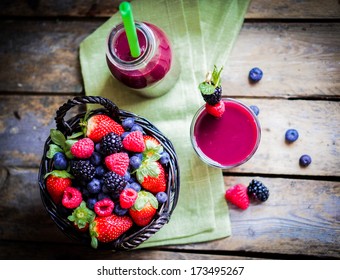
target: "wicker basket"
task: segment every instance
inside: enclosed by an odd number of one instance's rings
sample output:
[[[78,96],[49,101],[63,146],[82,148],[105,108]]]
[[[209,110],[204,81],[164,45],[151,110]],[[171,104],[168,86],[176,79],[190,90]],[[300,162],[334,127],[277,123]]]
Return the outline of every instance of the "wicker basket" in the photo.
[[[124,119],[128,117],[134,117],[136,123],[143,127],[146,134],[153,136],[163,145],[164,150],[168,152],[170,156],[170,161],[166,168],[168,176],[167,183],[167,188],[168,200],[158,210],[150,224],[142,228],[134,226],[115,241],[108,243],[100,243],[98,249],[121,250],[125,250],[132,249],[138,246],[162,228],[168,222],[173,211],[176,206],[178,198],[180,185],[179,178],[179,171],[176,153],[172,144],[158,129],[147,120],[130,112],[121,110],[112,102],[106,98],[89,96],[80,96],[68,101],[57,110],[55,119],[57,129],[67,136],[80,129],[79,120],[83,118],[86,112],[81,113],[65,121],[64,118],[69,109],[77,105],[92,104],[99,104],[105,108],[93,110],[90,114],[106,114],[115,120],[120,123]],[[38,179],[42,201],[49,215],[61,231],[71,239],[90,245],[90,237],[88,233],[82,233],[75,229],[71,222],[66,217],[70,214],[66,213],[65,209],[55,204],[47,191],[44,178],[45,174],[52,170],[52,161],[45,156],[51,141],[50,137],[45,142],[43,155],[40,166]]]

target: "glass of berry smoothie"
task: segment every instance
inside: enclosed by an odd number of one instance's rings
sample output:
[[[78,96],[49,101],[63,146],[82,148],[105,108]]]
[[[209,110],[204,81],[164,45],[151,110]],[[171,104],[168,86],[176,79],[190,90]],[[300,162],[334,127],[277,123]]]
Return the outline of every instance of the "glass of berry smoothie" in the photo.
[[[261,129],[257,117],[251,109],[241,102],[230,98],[221,98],[225,106],[225,110],[223,114],[220,118],[216,118],[207,112],[204,105],[199,109],[193,118],[190,130],[192,144],[195,151],[202,160],[211,166],[219,168],[226,169],[238,166],[244,163],[250,159],[256,151],[259,145],[261,136]]]
[[[127,36],[123,23],[114,27],[109,34],[107,41],[107,45],[106,58],[109,69],[112,75],[119,81],[129,88],[147,97],[157,97],[162,95],[169,91],[174,85],[178,78],[180,70],[179,64],[176,59],[169,40],[164,32],[159,28],[153,24],[144,22],[135,22],[136,31],[141,54],[137,57],[133,57],[130,52]]]

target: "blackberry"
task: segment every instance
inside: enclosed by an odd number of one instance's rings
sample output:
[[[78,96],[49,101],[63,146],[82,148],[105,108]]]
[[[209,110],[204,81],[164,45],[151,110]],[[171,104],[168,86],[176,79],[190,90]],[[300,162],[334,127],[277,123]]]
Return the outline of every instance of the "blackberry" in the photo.
[[[109,155],[111,154],[120,152],[123,148],[123,146],[122,141],[120,136],[112,132],[104,136],[100,144],[100,151],[105,155]]]
[[[115,172],[109,171],[103,177],[103,182],[104,186],[114,198],[119,198],[119,196],[120,194],[127,184],[127,182],[124,178],[124,177],[117,174]]]
[[[269,191],[267,187],[261,182],[256,180],[252,180],[248,186],[247,191],[248,195],[254,197],[259,200],[263,202],[267,200],[269,196]]]
[[[214,105],[216,105],[221,99],[222,92],[222,88],[223,87],[219,86],[218,87],[217,86],[212,94],[203,94],[202,92],[202,96],[205,102],[213,106]]]
[[[71,166],[71,171],[76,178],[81,181],[89,181],[93,179],[94,178],[96,169],[95,166],[90,163],[90,161],[84,160],[81,160],[77,161],[72,161]]]

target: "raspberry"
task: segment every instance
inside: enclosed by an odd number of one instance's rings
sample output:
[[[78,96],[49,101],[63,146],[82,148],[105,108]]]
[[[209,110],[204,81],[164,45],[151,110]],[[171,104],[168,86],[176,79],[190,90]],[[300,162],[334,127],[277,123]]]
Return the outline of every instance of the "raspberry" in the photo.
[[[62,200],[62,204],[65,208],[72,209],[76,208],[81,204],[82,200],[82,196],[81,192],[77,189],[73,187],[67,187],[64,191],[63,197]]]
[[[225,194],[225,199],[231,203],[244,210],[248,208],[249,204],[249,198],[247,194],[247,188],[245,185],[241,184],[237,184],[227,190]]]
[[[129,208],[133,206],[137,198],[138,194],[134,189],[130,188],[125,188],[121,193],[119,198],[120,206],[125,209]]]
[[[269,196],[269,191],[267,187],[261,182],[256,180],[252,180],[248,186],[247,191],[248,195],[263,202],[267,200]]]
[[[207,103],[206,102],[205,107],[208,113],[213,116],[219,118],[222,116],[225,110],[225,105],[223,101],[221,100],[215,105],[213,105],[213,106]]]
[[[107,198],[104,198],[104,199],[97,201],[94,205],[94,211],[98,216],[102,216],[103,217],[111,215],[113,211],[114,207],[114,203],[111,199]]]
[[[109,170],[114,172],[121,176],[124,176],[128,168],[129,164],[129,157],[127,153],[123,152],[119,153],[117,153],[110,155],[105,158],[105,164],[106,166]]]
[[[145,144],[142,132],[138,130],[130,132],[124,139],[123,142],[123,146],[126,150],[139,153],[144,151],[145,149]]]
[[[79,140],[72,145],[70,150],[71,154],[77,158],[81,159],[85,159],[90,158],[92,154],[94,151],[94,142],[89,138],[83,138]]]

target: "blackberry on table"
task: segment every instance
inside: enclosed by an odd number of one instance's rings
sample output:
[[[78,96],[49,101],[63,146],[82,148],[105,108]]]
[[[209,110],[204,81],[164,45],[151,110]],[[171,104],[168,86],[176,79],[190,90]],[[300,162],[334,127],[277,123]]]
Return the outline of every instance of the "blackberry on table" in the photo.
[[[261,182],[256,180],[252,180],[248,186],[247,191],[249,196],[252,197],[253,197],[263,202],[267,200],[269,196],[269,191],[267,187]]]
[[[120,152],[123,148],[123,146],[122,141],[120,136],[112,132],[103,137],[101,142],[100,145],[100,151],[105,155],[109,155],[111,154]]]

